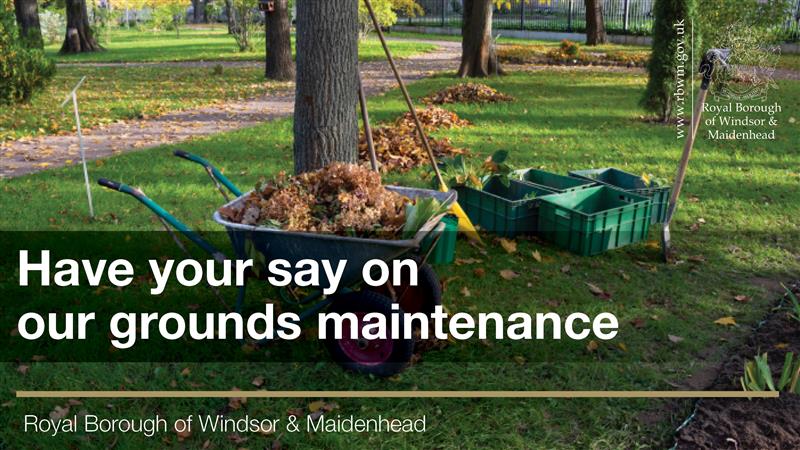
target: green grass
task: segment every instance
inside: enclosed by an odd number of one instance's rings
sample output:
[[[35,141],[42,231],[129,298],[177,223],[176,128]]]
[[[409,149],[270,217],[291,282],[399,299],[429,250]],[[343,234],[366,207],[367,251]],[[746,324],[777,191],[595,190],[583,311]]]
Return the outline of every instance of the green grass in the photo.
[[[508,254],[488,236],[486,254],[459,240],[457,257],[481,259],[479,264],[436,267],[440,278],[448,280],[444,301],[450,311],[481,312],[614,312],[621,321],[620,336],[589,353],[585,342],[537,341],[523,344],[464,342],[425,354],[422,361],[393,379],[382,380],[349,374],[328,363],[86,364],[30,363],[30,372],[21,375],[10,362],[0,372],[0,381],[5,387],[0,415],[6,426],[0,439],[8,448],[42,448],[63,447],[132,449],[154,444],[199,449],[207,439],[221,449],[231,445],[225,434],[195,434],[180,444],[173,432],[150,441],[133,435],[118,439],[110,435],[72,436],[52,439],[16,431],[25,412],[44,416],[67,400],[13,400],[13,389],[253,389],[250,380],[263,375],[266,389],[504,389],[669,390],[715,360],[767,312],[777,294],[757,285],[755,279],[786,280],[800,274],[800,160],[794,138],[800,125],[788,121],[800,112],[800,83],[780,82],[778,139],[771,142],[746,141],[710,142],[701,129],[684,190],[682,203],[672,227],[673,238],[683,257],[702,255],[706,261],[669,265],[660,264],[658,247],[653,241],[590,258],[577,257],[535,240],[519,240],[518,253]],[[478,106],[449,106],[475,126],[442,132],[458,146],[470,147],[479,159],[499,149],[509,149],[511,163],[563,173],[570,169],[611,166],[672,179],[682,145],[673,128],[643,122],[637,102],[646,80],[630,73],[572,72],[517,74],[486,82],[518,99],[514,103]],[[366,416],[382,413],[398,418],[428,414],[429,432],[409,435],[319,434],[248,435],[247,448],[269,447],[275,438],[290,447],[356,448],[668,448],[672,430],[690,413],[690,401],[669,406],[654,400],[361,400],[329,399],[339,404],[338,413]],[[0,182],[0,203],[15,206],[14,213],[0,216],[0,230],[158,230],[148,211],[133,199],[108,190],[94,189],[98,221],[87,223],[80,169],[69,167]],[[102,166],[90,166],[91,178],[103,176],[137,186],[193,228],[218,230],[209,215],[221,202],[199,167],[170,156],[171,146],[107,158]],[[282,120],[181,145],[216,162],[237,185],[248,188],[261,176],[291,169],[292,121]],[[138,416],[157,412],[171,419],[224,410],[227,399],[87,401],[71,408],[109,416]],[[284,415],[289,408],[307,408],[312,399],[251,400],[230,415]],[[403,111],[402,99],[394,92],[370,100],[374,120],[391,120]],[[442,77],[416,82],[410,89],[416,98],[456,82]],[[178,301],[215,306],[217,301],[203,289],[184,292]],[[101,297],[103,308],[119,308],[126,297],[112,290]],[[419,171],[386,177],[388,181],[420,185]],[[607,302],[589,293],[586,283],[595,283],[613,295]],[[727,328],[712,323],[722,316],[734,316],[740,326]],[[497,274],[504,269],[515,269],[521,276],[508,282]],[[290,345],[313,352],[318,343],[298,341]],[[750,304],[733,301],[737,293],[752,297]],[[656,411],[661,421],[643,421],[642,416]],[[696,232],[689,229],[701,217],[706,222]],[[483,279],[472,275],[478,266],[486,270]],[[668,334],[684,338],[678,345],[669,341]],[[13,265],[6,260],[4,273],[14,274]],[[535,262],[531,252],[540,251],[543,262]],[[480,363],[454,363],[466,359]],[[232,342],[230,352],[240,352]]]
[[[0,106],[0,141],[38,135],[71,132],[74,126],[71,103],[64,108],[58,107],[82,76],[87,76],[86,80],[78,94],[83,128],[89,128],[123,119],[132,119],[159,115],[167,112],[262,95],[273,89],[291,86],[287,83],[269,82],[263,78],[263,70],[256,67],[224,68],[222,74],[215,74],[211,67],[63,67],[59,68],[53,80],[28,103],[11,106]]]
[[[252,40],[253,50],[240,52],[232,36],[228,35],[225,27],[220,25],[212,28],[204,27],[183,27],[178,38],[174,31],[162,31],[156,32],[141,30],[111,29],[107,34],[107,39],[100,41],[107,51],[67,55],[59,55],[60,43],[46,46],[46,52],[59,63],[102,62],[160,62],[183,61],[263,61],[265,56],[263,31],[255,32]],[[392,50],[395,56],[402,58],[418,53],[432,50],[435,46],[410,42],[397,42],[392,44]],[[379,60],[385,58],[383,51],[378,40],[371,38],[360,44],[359,55],[361,60]]]

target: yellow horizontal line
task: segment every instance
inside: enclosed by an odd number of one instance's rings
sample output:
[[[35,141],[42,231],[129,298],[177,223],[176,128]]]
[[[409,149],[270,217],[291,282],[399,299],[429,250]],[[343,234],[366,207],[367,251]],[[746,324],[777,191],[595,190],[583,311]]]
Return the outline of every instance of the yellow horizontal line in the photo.
[[[251,391],[16,391],[16,398],[227,398],[231,397],[244,398],[519,398],[523,399],[528,398],[778,398],[780,393],[769,391],[762,392],[728,391],[552,391],[381,391],[283,391],[253,390]]]

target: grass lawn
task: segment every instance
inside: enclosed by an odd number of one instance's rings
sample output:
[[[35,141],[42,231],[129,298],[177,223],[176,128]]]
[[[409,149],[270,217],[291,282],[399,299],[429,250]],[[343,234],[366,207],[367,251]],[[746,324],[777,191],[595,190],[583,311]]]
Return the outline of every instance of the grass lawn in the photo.
[[[221,74],[215,74],[211,67],[132,67],[60,67],[52,81],[28,103],[14,106],[0,106],[0,141],[42,134],[53,134],[73,131],[74,125],[71,103],[62,109],[59,105],[83,75],[88,77],[78,94],[80,104],[82,125],[86,128],[123,119],[139,118],[157,115],[172,111],[262,95],[271,89],[288,86],[287,83],[269,82],[264,80],[262,68],[225,68]]]
[[[107,51],[70,55],[59,55],[60,43],[46,46],[46,52],[60,63],[99,62],[157,62],[182,61],[262,61],[265,56],[263,30],[253,34],[253,50],[240,52],[232,36],[228,35],[224,26],[220,25],[212,28],[206,27],[182,27],[179,38],[174,31],[159,32],[119,29],[110,30],[105,41],[100,41]],[[360,44],[359,52],[361,60],[373,60],[386,58],[377,38],[370,38]],[[432,50],[435,46],[410,42],[404,43],[400,42],[392,45],[393,55],[402,58],[413,54]]]
[[[519,240],[517,254],[508,254],[488,236],[486,254],[459,240],[457,257],[480,259],[479,263],[436,267],[440,278],[448,280],[444,300],[449,310],[471,312],[614,312],[622,323],[618,338],[591,351],[583,341],[536,341],[523,344],[463,342],[424,354],[423,361],[391,379],[373,379],[343,372],[330,363],[84,364],[31,363],[27,374],[7,362],[0,371],[0,383],[8,387],[0,400],[2,421],[17,429],[25,412],[44,416],[67,400],[13,400],[15,389],[252,389],[251,380],[262,375],[265,389],[386,389],[669,390],[715,360],[767,312],[776,296],[757,280],[787,280],[800,275],[800,161],[795,138],[800,124],[788,120],[800,114],[800,83],[779,82],[780,121],[776,141],[708,141],[702,129],[683,192],[683,202],[673,223],[673,239],[687,261],[674,265],[662,265],[655,242],[639,244],[592,258],[578,257],[534,240]],[[511,163],[563,173],[570,169],[611,166],[672,179],[682,145],[673,128],[643,122],[637,103],[646,79],[629,73],[556,72],[513,74],[487,83],[518,98],[516,103],[449,107],[476,125],[440,133],[482,157],[502,148],[510,151]],[[332,400],[340,406],[336,413],[401,417],[428,416],[428,432],[415,435],[313,434],[248,435],[247,448],[269,447],[275,439],[291,447],[356,448],[668,448],[672,430],[691,412],[690,400],[672,404],[647,400],[425,400]],[[16,206],[14,213],[0,216],[0,230],[158,230],[146,209],[132,199],[107,190],[94,189],[98,221],[87,224],[79,167],[67,167],[0,182],[0,203]],[[199,167],[171,157],[172,146],[112,157],[91,168],[91,178],[103,176],[138,186],[193,228],[218,230],[210,215],[221,202]],[[291,169],[292,121],[282,120],[181,145],[216,162],[241,188],[253,185],[260,176]],[[41,448],[64,447],[133,449],[158,443],[179,448],[203,448],[206,440],[220,449],[232,445],[226,434],[194,434],[181,443],[173,432],[150,440],[134,435],[118,440],[109,435],[56,437],[10,433],[0,437],[6,448]],[[122,417],[158,413],[170,418],[225,410],[227,399],[175,400],[86,400],[72,409]],[[229,415],[283,415],[289,408],[307,408],[312,399],[252,400]],[[400,97],[394,92],[370,100],[374,120],[390,120],[404,111]],[[412,84],[411,93],[417,98],[456,82],[441,76]],[[185,293],[187,303],[217,304],[205,289]],[[388,181],[420,185],[420,171],[386,177]],[[594,283],[612,294],[609,301],[591,295],[585,283]],[[713,322],[723,316],[734,316],[739,326],[724,327]],[[508,282],[498,275],[501,269],[515,269],[521,276]],[[120,296],[111,292],[102,304],[113,305]],[[749,304],[734,301],[735,294],[751,297]],[[14,273],[14,265],[5,260],[3,273]],[[291,344],[313,349],[317,342],[300,342]],[[484,268],[485,277],[474,276],[475,268]],[[674,344],[668,334],[684,339]],[[539,250],[541,263],[531,256]]]

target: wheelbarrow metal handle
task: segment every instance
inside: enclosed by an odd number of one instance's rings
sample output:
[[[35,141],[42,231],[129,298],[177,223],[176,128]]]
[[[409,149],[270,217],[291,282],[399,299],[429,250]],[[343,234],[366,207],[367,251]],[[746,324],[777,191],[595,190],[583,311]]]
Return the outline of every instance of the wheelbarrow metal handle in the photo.
[[[242,196],[242,192],[226,177],[218,169],[205,159],[199,156],[180,150],[176,150],[172,153],[177,157],[199,164],[205,168],[209,173],[209,174],[223,185],[236,197]]]
[[[104,187],[127,194],[132,196],[147,207],[157,216],[173,227],[205,251],[212,255],[214,259],[220,261],[228,258],[211,244],[148,197],[140,190],[121,183],[104,178],[100,178],[97,183]]]

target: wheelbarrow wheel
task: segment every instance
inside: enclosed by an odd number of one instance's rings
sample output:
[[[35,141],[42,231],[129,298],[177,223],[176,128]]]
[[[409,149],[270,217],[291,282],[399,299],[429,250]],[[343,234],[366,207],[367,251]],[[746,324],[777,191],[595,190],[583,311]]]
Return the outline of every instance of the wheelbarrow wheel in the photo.
[[[418,282],[417,286],[410,286],[408,276],[403,276],[400,286],[392,286],[390,282],[382,286],[375,287],[365,286],[364,290],[376,292],[391,299],[399,303],[402,310],[410,314],[421,312],[429,315],[433,313],[435,306],[442,304],[442,291],[440,282],[436,273],[432,267],[426,263],[418,266]],[[419,262],[419,259],[415,258]]]
[[[391,339],[391,314],[395,312],[399,314],[398,325],[402,334],[404,327],[403,310],[392,311],[392,301],[388,298],[375,292],[367,291],[360,291],[337,295],[327,311],[338,314],[353,313],[358,319],[359,334],[357,339],[351,339],[350,334],[350,320],[343,321],[342,332],[342,339],[333,339],[335,328],[332,321],[328,321],[326,333],[330,337],[324,341],[333,359],[345,368],[355,372],[383,377],[391,376],[403,370],[411,359],[414,345],[413,339]],[[367,313],[380,313],[386,317],[388,339],[375,339],[369,340],[362,338],[361,328],[368,323],[362,320]]]

